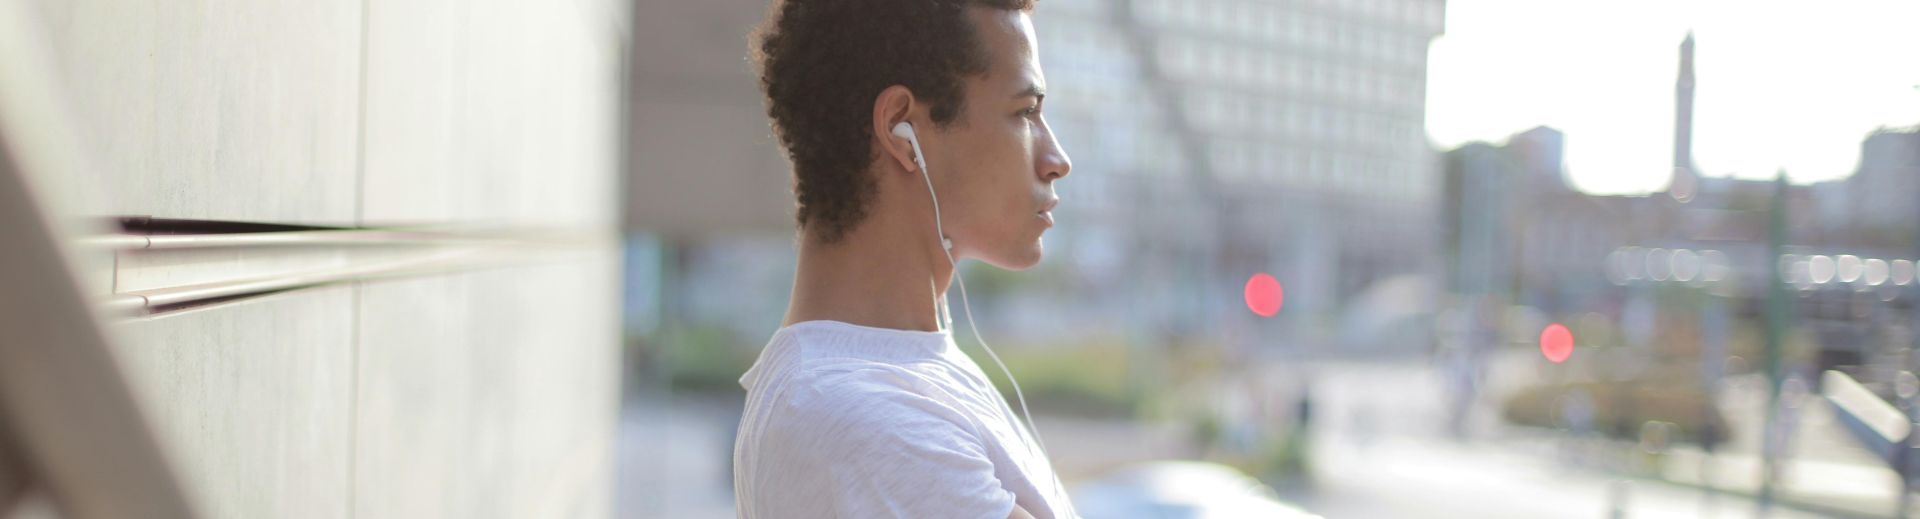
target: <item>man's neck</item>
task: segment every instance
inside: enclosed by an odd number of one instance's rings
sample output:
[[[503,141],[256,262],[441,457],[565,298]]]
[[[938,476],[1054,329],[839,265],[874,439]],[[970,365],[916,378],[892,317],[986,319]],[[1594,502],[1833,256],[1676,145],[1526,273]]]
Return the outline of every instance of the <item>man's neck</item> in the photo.
[[[908,228],[919,219],[886,218],[870,214],[867,220],[834,243],[825,243],[804,229],[801,234],[793,293],[784,325],[813,320],[831,320],[880,328],[928,331],[939,331],[942,326],[936,301],[944,297],[954,269],[932,240],[933,229],[917,230]]]

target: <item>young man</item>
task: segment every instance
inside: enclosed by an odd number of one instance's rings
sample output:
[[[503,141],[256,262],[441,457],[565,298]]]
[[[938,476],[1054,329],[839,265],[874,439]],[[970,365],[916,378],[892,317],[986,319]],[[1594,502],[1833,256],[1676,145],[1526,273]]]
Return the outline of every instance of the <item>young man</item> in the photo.
[[[1035,440],[973,360],[958,350],[941,310],[954,270],[941,238],[950,239],[952,259],[974,258],[1002,268],[1023,270],[1041,260],[1043,232],[1052,226],[1053,183],[1069,174],[1070,164],[1041,115],[1044,86],[1030,14],[1033,0],[784,0],[775,4],[757,42],[756,54],[774,128],[792,160],[799,227],[799,259],[791,302],[783,325],[741,381],[748,393],[735,448],[735,487],[739,517],[1070,518],[1065,490]]]

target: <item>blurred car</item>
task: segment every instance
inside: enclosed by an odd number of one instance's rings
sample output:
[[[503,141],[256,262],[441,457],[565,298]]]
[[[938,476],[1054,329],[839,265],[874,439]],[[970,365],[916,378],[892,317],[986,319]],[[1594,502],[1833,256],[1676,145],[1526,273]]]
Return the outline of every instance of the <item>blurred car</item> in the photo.
[[[1303,519],[1320,517],[1279,501],[1271,488],[1232,467],[1211,463],[1184,461],[1163,461],[1137,464],[1120,469],[1100,479],[1076,486],[1073,499],[1078,512],[1089,519],[1197,519],[1250,518]]]

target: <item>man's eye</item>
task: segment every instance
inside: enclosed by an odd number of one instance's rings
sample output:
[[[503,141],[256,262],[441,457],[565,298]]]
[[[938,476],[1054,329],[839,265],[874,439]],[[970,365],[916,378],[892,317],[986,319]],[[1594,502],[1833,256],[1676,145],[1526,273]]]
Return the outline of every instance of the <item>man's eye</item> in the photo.
[[[1031,116],[1035,114],[1039,111],[1037,106],[1029,106],[1019,111],[1019,115],[1024,116]]]

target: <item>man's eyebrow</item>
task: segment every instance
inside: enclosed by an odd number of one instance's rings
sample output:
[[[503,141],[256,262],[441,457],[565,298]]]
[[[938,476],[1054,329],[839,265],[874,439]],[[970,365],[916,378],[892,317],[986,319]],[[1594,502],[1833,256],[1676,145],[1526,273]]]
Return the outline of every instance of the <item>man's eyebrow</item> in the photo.
[[[1032,97],[1043,101],[1046,96],[1045,88],[1036,84],[1030,84],[1012,97],[1016,99]]]

